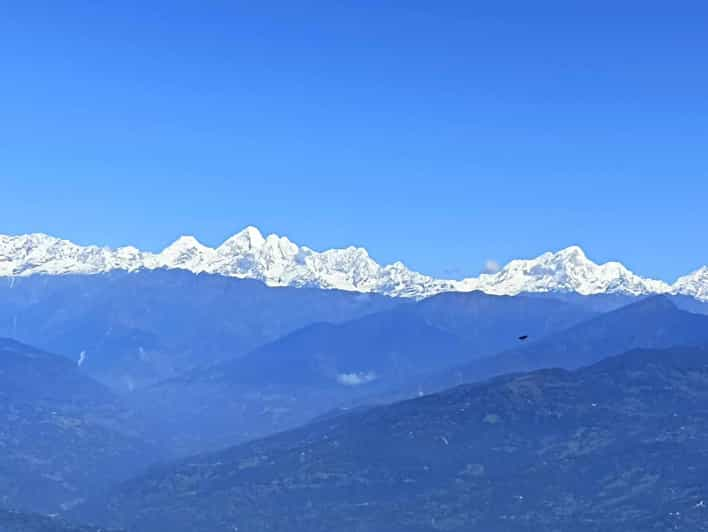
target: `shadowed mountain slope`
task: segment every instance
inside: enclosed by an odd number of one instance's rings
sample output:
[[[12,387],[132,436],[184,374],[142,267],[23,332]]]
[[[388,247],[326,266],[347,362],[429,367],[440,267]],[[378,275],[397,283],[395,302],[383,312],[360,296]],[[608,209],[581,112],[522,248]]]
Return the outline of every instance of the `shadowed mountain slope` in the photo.
[[[244,354],[258,346],[314,322],[342,322],[393,306],[399,302],[381,296],[304,288],[268,288],[260,282],[177,270],[157,270],[130,273],[122,272],[95,275],[41,276],[1,280],[0,285],[0,333],[66,356],[75,362],[81,361],[82,370],[119,390],[127,390],[175,375],[188,369]]]
[[[633,351],[573,372],[557,369],[501,377],[487,382],[462,386],[445,392],[335,418],[213,454],[189,458],[177,464],[153,469],[82,509],[84,516],[98,516],[110,524],[127,526],[138,532],[148,532],[157,528],[179,531],[212,532],[243,530],[308,532],[513,531],[636,532],[650,530],[708,531],[706,508],[708,489],[708,349],[674,349],[659,351]]]
[[[552,367],[571,369],[597,362],[603,358],[637,348],[667,348],[673,346],[693,346],[708,345],[708,316],[680,310],[668,296],[651,296],[616,310],[595,317],[567,329],[547,336],[522,347],[472,362],[426,381],[422,387],[426,391],[441,389],[464,382],[471,382],[503,374]]]
[[[62,357],[44,352],[12,340],[0,339],[0,471],[0,505],[45,512],[52,512],[75,504],[97,489],[130,476],[160,457],[156,449],[142,439],[136,419],[109,390],[80,373],[74,364]]]
[[[157,422],[167,434],[172,434],[179,450],[196,452],[229,444],[296,426],[341,403],[404,386],[411,379],[420,379],[478,357],[518,344],[518,330],[524,330],[536,336],[559,330],[594,315],[579,306],[558,301],[523,297],[492,296],[478,292],[462,294],[443,294],[415,304],[402,304],[393,309],[369,315],[340,324],[321,323],[308,326],[258,348],[247,355],[200,369],[141,391],[133,398],[140,404],[153,408]]]

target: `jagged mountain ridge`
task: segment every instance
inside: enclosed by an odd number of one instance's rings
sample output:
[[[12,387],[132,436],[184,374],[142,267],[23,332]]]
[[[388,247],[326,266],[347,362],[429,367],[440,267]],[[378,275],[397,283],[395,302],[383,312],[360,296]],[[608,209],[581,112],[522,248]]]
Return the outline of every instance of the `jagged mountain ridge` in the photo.
[[[580,247],[572,246],[554,253],[548,252],[534,259],[513,260],[498,272],[460,280],[439,279],[413,271],[400,262],[382,266],[372,259],[364,248],[350,247],[318,252],[274,234],[264,237],[257,228],[249,226],[215,248],[205,246],[192,236],[183,236],[159,253],[146,252],[130,246],[115,249],[95,246],[81,246],[71,242],[40,233],[14,236],[0,235],[0,276],[10,277],[34,275],[93,274],[116,270],[135,271],[141,269],[182,269],[197,273],[209,273],[241,278],[258,279],[270,286],[312,287],[377,293],[395,297],[423,298],[443,292],[479,290],[493,295],[514,295],[525,292],[574,292],[585,295],[608,293],[639,295],[666,293],[686,295],[704,301],[708,300],[708,267],[704,267],[691,274],[681,277],[672,286],[663,281],[639,277],[617,261],[599,265],[588,259]]]

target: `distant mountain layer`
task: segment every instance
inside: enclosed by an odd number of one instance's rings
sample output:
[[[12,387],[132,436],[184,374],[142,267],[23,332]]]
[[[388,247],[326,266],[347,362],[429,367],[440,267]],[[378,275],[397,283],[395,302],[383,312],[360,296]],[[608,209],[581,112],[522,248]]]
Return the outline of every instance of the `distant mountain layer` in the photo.
[[[513,295],[525,292],[575,292],[583,295],[605,293],[640,295],[667,293],[687,295],[702,300],[708,300],[708,266],[680,278],[673,284],[638,276],[616,261],[600,265],[590,261],[579,247],[573,246],[555,253],[546,253],[532,260],[513,260],[498,272],[461,280],[438,279],[412,271],[400,262],[383,266],[374,261],[363,248],[349,247],[318,252],[274,234],[264,237],[256,227],[247,227],[216,248],[205,246],[192,237],[183,236],[159,253],[145,252],[133,247],[113,249],[94,246],[82,246],[43,234],[0,236],[0,276],[13,277],[37,274],[92,274],[117,270],[135,271],[141,269],[178,269],[260,280],[270,286],[304,286],[383,294],[388,296],[421,298],[443,292],[480,290],[489,294]]]
[[[657,295],[649,297],[582,322],[565,330],[553,333],[520,347],[474,361],[449,371],[429,381],[433,389],[442,389],[459,383],[476,381],[504,374],[552,367],[573,369],[597,362],[604,358],[634,349],[663,349],[675,346],[708,346],[708,316],[680,310],[668,296]]]
[[[167,530],[175,532],[230,532],[243,530],[305,532],[529,532],[539,530],[585,532],[707,531],[708,519],[708,349],[673,348],[665,351],[633,351],[574,372],[558,369],[501,377],[484,383],[461,386],[442,393],[328,419],[291,431],[216,453],[190,458],[174,465],[158,467],[78,509],[77,516],[140,532]]]
[[[401,301],[373,294],[314,289],[270,288],[258,281],[207,274],[196,275],[184,270],[143,270],[132,274],[121,271],[94,275],[35,276],[16,278],[11,282],[0,282],[0,335],[14,338],[66,356],[80,366],[82,370],[117,388],[130,389],[202,365],[243,354],[260,345],[315,322],[343,322],[392,307]]]
[[[78,503],[89,494],[113,482],[123,480],[162,456],[139,436],[138,424],[133,416],[106,388],[82,374],[74,364],[62,357],[45,352],[12,340],[0,338],[0,505],[38,512],[55,512]],[[3,517],[0,513],[0,530],[3,530]]]
[[[538,337],[563,330],[596,315],[578,305],[548,298],[496,296],[474,292],[441,294],[419,302],[406,302],[396,307],[338,324],[324,323],[312,324],[266,344],[241,357],[197,369],[182,376],[135,392],[132,397],[139,404],[154,411],[156,423],[166,425],[165,432],[173,435],[177,448],[193,452],[223,446],[296,426],[342,403],[403,387],[412,378],[424,379],[447,368],[518,345],[519,330]]]

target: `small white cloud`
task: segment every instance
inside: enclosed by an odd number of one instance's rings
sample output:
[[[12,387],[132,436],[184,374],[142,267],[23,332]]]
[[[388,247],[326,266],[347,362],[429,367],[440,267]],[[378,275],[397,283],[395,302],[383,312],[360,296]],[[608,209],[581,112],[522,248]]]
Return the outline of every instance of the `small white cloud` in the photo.
[[[486,259],[484,266],[483,273],[492,274],[499,272],[501,269],[501,265],[496,261],[492,259]]]
[[[361,372],[359,373],[343,373],[337,375],[337,381],[341,384],[348,386],[357,386],[371,382],[377,379],[377,375],[373,372]]]
[[[86,358],[86,351],[84,350],[82,350],[79,355],[79,360],[78,358],[77,365],[80,367],[85,362]]]

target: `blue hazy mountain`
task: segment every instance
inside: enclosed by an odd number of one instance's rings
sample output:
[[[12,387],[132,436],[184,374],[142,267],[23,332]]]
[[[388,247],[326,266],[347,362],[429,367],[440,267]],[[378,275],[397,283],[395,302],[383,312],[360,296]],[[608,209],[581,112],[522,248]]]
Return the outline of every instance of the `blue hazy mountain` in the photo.
[[[153,410],[157,425],[173,436],[178,449],[195,451],[216,447],[298,425],[342,403],[400,388],[414,378],[424,379],[443,370],[517,344],[519,331],[542,335],[561,330],[594,314],[576,305],[549,299],[497,296],[474,292],[463,294],[444,294],[416,303],[402,304],[392,309],[339,324],[321,323],[308,326],[258,348],[247,355],[200,369],[140,391],[133,398],[137,405],[144,405]]]
[[[514,296],[497,296],[476,291],[463,293],[449,292],[430,297],[407,309],[411,314],[416,315],[439,328],[456,335],[470,347],[470,356],[477,358],[515,346],[519,335],[523,334],[538,338],[564,329],[598,314],[592,296],[569,299],[548,295],[541,297],[537,295],[525,294]]]
[[[135,473],[161,456],[154,446],[143,441],[138,420],[108,389],[79,372],[75,364],[63,358],[8,339],[0,339],[0,450],[0,505],[45,512],[54,511],[75,504],[92,492]]]
[[[465,385],[437,394],[333,418],[216,453],[189,458],[173,465],[158,467],[84,506],[78,515],[143,532],[158,530],[222,532],[240,530],[308,532],[431,532],[439,530],[500,532],[541,530],[631,532],[651,530],[708,531],[705,508],[708,485],[708,349],[674,348],[667,350],[635,350],[575,371],[551,369],[496,378],[487,382]]]
[[[613,311],[598,316],[520,347],[478,360],[450,371],[427,383],[424,390],[441,389],[462,382],[470,382],[506,373],[526,371],[534,369],[555,367],[571,369],[597,362],[603,358],[637,348],[665,348],[673,346],[685,346],[708,345],[708,316],[679,309],[670,297],[660,295],[645,298]]]
[[[66,356],[75,361],[83,360],[82,370],[119,389],[125,389],[171,376],[194,367],[246,353],[258,346],[311,323],[322,321],[341,322],[390,307],[398,302],[384,297],[357,293],[303,288],[270,288],[258,281],[203,274],[197,275],[181,270],[157,270],[131,273],[121,272],[95,275],[33,276],[0,283],[0,335],[16,338]]]
[[[77,362],[82,359],[82,370],[119,390],[128,390],[180,374],[194,368],[242,355],[308,325],[322,322],[342,323],[405,304],[400,300],[369,294],[307,288],[271,288],[258,281],[174,270],[156,270],[91,275],[37,276],[17,278],[0,283],[0,335],[15,338],[65,356]],[[589,315],[613,309],[636,299],[629,296],[610,294],[587,296],[559,293],[522,295],[513,297],[487,296],[479,291],[465,294],[447,293],[432,297],[420,303],[406,303],[435,326],[473,343],[475,357],[513,347],[509,340],[526,333],[537,338],[557,329],[564,316],[553,316],[546,322],[535,319],[531,300],[551,300],[554,306],[563,301],[572,308],[569,323],[583,310]],[[705,312],[705,304],[688,297],[675,297],[676,303],[695,312]],[[475,313],[496,312],[497,320],[480,321],[478,325],[469,326]]]

